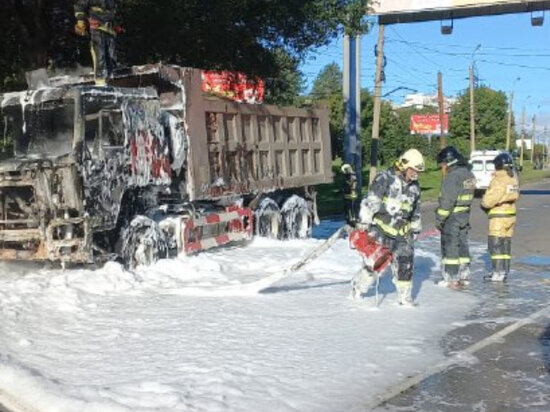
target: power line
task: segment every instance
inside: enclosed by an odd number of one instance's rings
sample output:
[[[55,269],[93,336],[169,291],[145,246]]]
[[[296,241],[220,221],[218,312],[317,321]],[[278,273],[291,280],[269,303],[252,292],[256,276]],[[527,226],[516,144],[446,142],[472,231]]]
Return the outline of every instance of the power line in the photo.
[[[387,42],[404,42],[409,43],[414,45],[425,46],[452,48],[461,48],[467,50],[473,49],[476,45],[464,45],[433,43],[423,43],[414,41],[410,41],[406,40],[401,37],[401,39],[393,39],[391,37],[387,38]],[[532,49],[521,47],[522,48],[514,47],[506,47],[488,46],[484,45],[483,48],[485,50],[502,50],[523,51],[521,52],[530,51],[537,51],[550,52],[549,48]]]

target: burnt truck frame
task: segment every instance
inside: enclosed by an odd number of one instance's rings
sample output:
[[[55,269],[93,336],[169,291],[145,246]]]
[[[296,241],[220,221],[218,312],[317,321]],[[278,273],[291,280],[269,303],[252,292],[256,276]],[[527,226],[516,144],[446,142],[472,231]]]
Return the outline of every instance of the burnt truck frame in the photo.
[[[327,109],[304,109],[240,103],[203,93],[200,70],[173,66],[147,65],[120,71],[107,88],[89,85],[90,79],[50,79],[52,87],[0,95],[1,108],[0,119],[5,141],[13,141],[13,152],[0,161],[0,259],[90,263],[119,258],[130,266],[150,263],[173,252],[192,252],[236,240],[250,238],[254,225],[256,234],[274,237],[305,237],[317,217],[314,185],[332,182],[330,141]]]

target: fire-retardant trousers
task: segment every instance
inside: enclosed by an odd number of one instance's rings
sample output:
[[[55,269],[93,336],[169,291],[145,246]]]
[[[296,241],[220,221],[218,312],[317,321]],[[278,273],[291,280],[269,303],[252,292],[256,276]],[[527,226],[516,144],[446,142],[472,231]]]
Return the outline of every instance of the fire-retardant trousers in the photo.
[[[400,303],[409,305],[412,301],[412,284],[414,251],[414,244],[413,237],[410,233],[404,237],[398,237],[394,238],[386,235],[378,228],[376,227],[369,232],[377,241],[391,250],[393,254],[393,259],[391,263],[391,268],[393,276],[393,281],[396,286]],[[374,272],[366,265],[352,280],[352,298],[366,292],[375,280],[381,273]]]
[[[492,275],[495,280],[505,280],[510,271],[511,253],[511,237],[506,237],[488,236],[488,248],[491,260],[492,268]]]
[[[94,69],[94,73],[96,81],[96,84],[101,85],[105,84],[106,79],[111,76],[112,72],[116,67],[116,53],[115,36],[100,30],[91,30],[91,51]]]
[[[469,223],[469,218],[467,215],[451,214],[444,224],[441,233],[442,274],[445,281],[450,282],[456,282],[460,280],[468,280],[470,272],[469,268],[470,264],[470,259],[468,239],[470,226]]]
[[[391,266],[394,279],[398,282],[410,282],[413,275],[414,243],[411,233],[403,237],[400,236],[395,238],[385,235],[378,227],[375,231],[377,240],[393,252],[393,260]]]

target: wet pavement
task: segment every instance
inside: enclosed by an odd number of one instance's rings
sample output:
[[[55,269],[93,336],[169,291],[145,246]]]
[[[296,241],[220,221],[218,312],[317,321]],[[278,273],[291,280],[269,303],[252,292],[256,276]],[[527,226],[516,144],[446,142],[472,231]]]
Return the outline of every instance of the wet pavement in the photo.
[[[417,378],[409,376],[410,388],[406,383],[395,383],[404,390],[399,394],[390,391],[388,396],[381,395],[379,404],[366,406],[364,410],[389,411],[473,411],[486,412],[517,411],[550,411],[550,204],[550,180],[524,189],[519,205],[517,230],[513,240],[512,274],[507,284],[495,284],[481,280],[490,266],[485,246],[487,235],[487,218],[479,208],[479,199],[475,204],[471,218],[472,262],[473,281],[469,287],[456,293],[470,293],[476,295],[480,302],[463,322],[457,322],[453,331],[443,338],[441,344],[450,361],[448,365],[441,367],[434,365],[433,373],[421,371]],[[423,217],[425,230],[433,228],[433,205],[427,204]],[[487,343],[476,350],[481,341]]]

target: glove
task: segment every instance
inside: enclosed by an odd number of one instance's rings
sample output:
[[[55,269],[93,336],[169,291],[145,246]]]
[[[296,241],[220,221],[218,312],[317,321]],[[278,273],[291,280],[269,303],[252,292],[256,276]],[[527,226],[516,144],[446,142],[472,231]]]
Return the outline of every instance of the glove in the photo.
[[[371,225],[370,224],[366,224],[361,222],[356,222],[354,228],[361,231],[369,232],[370,230]]]
[[[86,23],[84,20],[78,20],[74,28],[75,33],[80,36],[86,36],[88,33],[88,31]]]

